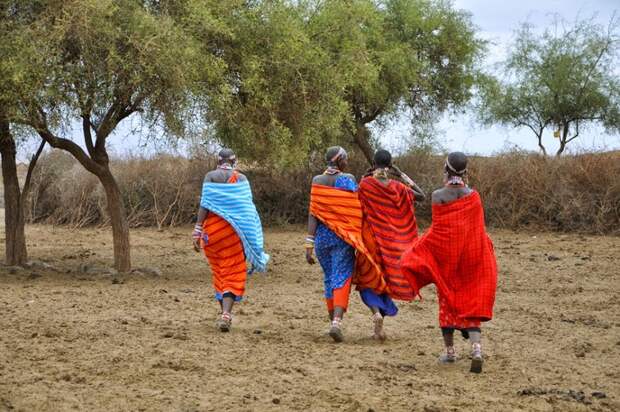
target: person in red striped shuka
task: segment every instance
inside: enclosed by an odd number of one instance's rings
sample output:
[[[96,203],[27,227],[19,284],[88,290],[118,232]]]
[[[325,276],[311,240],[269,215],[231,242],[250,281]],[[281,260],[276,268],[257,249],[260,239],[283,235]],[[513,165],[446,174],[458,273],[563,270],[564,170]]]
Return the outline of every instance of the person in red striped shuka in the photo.
[[[378,150],[375,154],[372,168],[362,179],[359,186],[359,195],[364,214],[364,225],[368,226],[373,235],[376,246],[376,260],[381,266],[383,275],[388,288],[388,296],[393,299],[408,301],[414,300],[415,294],[414,290],[400,269],[400,257],[408,249],[418,236],[417,225],[415,215],[415,201],[424,201],[425,195],[421,188],[393,164],[391,154],[385,150]],[[382,340],[386,337],[383,328],[383,317],[387,314],[382,311],[375,311],[372,316],[375,327],[375,338]],[[378,296],[371,290],[361,291],[362,300],[370,307],[382,308],[382,296]]]

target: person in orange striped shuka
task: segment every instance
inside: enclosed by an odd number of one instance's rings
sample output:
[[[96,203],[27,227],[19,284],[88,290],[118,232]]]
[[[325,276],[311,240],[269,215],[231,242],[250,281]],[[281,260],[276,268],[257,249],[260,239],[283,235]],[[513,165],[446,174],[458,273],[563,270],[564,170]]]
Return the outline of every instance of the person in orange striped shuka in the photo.
[[[362,228],[362,209],[357,192],[357,184],[354,176],[344,172],[348,163],[347,152],[339,145],[328,149],[326,159],[328,166],[324,173],[313,178],[308,225],[308,234],[306,240],[306,259],[309,264],[315,264],[313,252],[316,248],[316,255],[324,273],[325,297],[330,320],[329,335],[337,342],[343,341],[341,322],[348,307],[351,284],[356,284],[358,290],[371,289],[376,295],[386,297],[379,301],[380,306],[371,307],[372,313],[382,313],[392,316],[396,314],[397,308],[386,294],[386,285],[382,275],[380,266],[374,261],[373,252],[365,242],[365,237]],[[384,336],[381,323],[380,328],[375,328],[375,337],[382,340]]]

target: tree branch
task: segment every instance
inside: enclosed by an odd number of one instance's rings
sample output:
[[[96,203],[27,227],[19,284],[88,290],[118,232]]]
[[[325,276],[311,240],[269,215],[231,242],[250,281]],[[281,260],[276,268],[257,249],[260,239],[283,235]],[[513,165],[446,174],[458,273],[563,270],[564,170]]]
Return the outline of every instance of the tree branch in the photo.
[[[42,139],[48,143],[51,147],[61,149],[66,151],[73,155],[80,163],[84,167],[93,174],[98,175],[104,170],[92,159],[88,155],[81,147],[71,140],[55,136],[48,126],[45,112],[39,107],[37,107],[38,118],[37,120],[24,123],[35,129]]]
[[[579,135],[579,122],[577,119],[575,122],[575,134],[570,138],[565,141],[565,145],[566,144],[576,139]]]
[[[381,108],[376,108],[369,114],[367,114],[361,118],[361,121],[366,124],[371,122],[375,120],[383,111],[383,109]]]
[[[102,120],[96,132],[97,136],[94,149],[94,152],[97,158],[105,158],[105,143],[107,138],[120,122],[134,113],[140,110],[140,107],[146,98],[145,94],[138,94],[133,102],[122,102],[122,97],[117,97]]]
[[[31,184],[31,180],[34,169],[39,158],[44,148],[46,141],[42,139],[40,144],[37,150],[31,159],[29,164],[24,184],[22,190],[21,195],[22,199],[26,199],[29,193]]]
[[[92,125],[89,114],[83,113],[82,116],[82,124],[85,144],[87,149],[90,156],[93,157],[95,152],[93,142],[92,135],[91,131]]]

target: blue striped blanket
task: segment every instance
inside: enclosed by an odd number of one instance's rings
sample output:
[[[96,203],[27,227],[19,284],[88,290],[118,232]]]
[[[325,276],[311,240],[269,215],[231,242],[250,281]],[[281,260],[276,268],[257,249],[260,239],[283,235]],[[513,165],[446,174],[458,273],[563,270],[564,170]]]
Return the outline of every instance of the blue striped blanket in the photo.
[[[260,218],[255,207],[249,182],[247,180],[242,182],[224,184],[220,183],[207,182],[203,184],[200,206],[218,215],[224,219],[231,225],[242,241],[245,255],[249,264],[249,272],[265,272],[269,256],[263,249],[263,233]]]

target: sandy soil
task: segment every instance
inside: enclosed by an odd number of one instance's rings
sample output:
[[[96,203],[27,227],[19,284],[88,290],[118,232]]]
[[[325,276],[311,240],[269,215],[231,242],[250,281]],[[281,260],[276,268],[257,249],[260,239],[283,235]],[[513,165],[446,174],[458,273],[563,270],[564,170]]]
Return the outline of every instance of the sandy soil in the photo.
[[[78,230],[37,226],[28,229],[32,257],[41,263],[29,269],[0,268],[0,410],[39,411],[70,410],[149,410],[193,411],[224,410],[457,411],[535,410],[540,411],[620,410],[620,238],[571,235],[493,232],[501,270],[495,319],[484,327],[485,371],[480,375],[469,374],[467,356],[452,367],[442,367],[435,362],[441,347],[434,290],[426,288],[423,301],[400,305],[400,316],[386,321],[390,338],[384,345],[370,340],[371,319],[356,294],[345,322],[346,343],[334,344],[324,335],[327,325],[323,304],[320,268],[306,266],[300,251],[302,231],[269,231],[265,239],[274,260],[267,275],[255,275],[249,282],[247,299],[237,308],[233,332],[221,335],[213,326],[217,311],[206,263],[189,248],[188,229],[171,231],[137,230],[132,232],[134,266],[159,268],[162,273],[101,274],[110,261],[111,241],[107,230]],[[459,339],[459,348],[464,355],[468,345]]]

